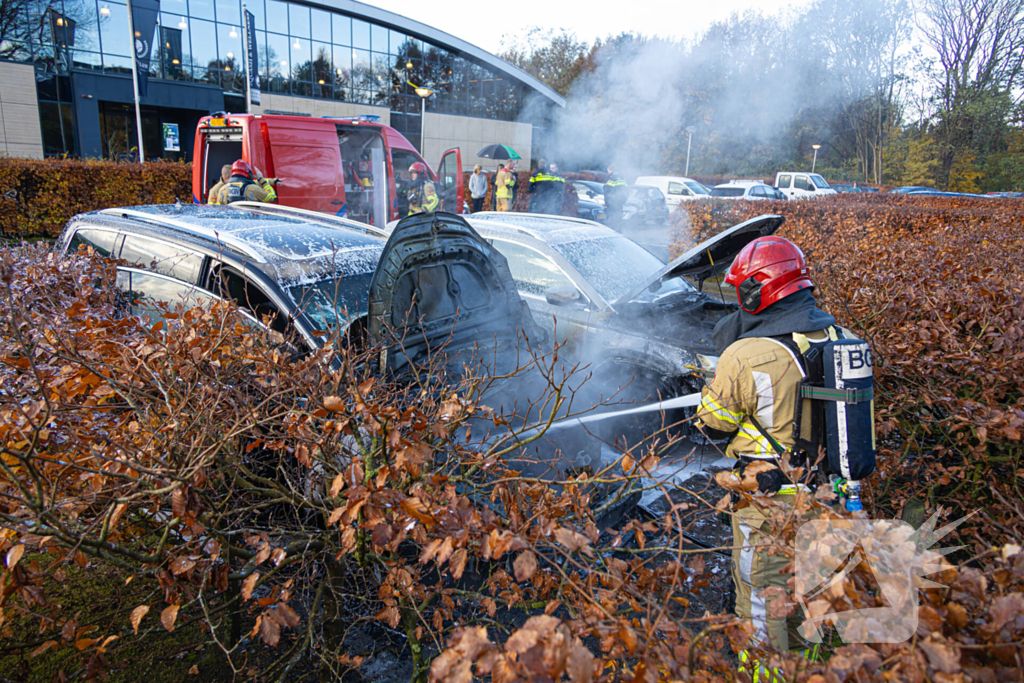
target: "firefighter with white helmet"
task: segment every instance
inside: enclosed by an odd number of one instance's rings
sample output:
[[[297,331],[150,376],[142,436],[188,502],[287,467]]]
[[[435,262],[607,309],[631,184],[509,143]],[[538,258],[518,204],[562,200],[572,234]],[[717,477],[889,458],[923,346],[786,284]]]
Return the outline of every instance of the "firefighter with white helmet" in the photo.
[[[755,239],[743,248],[728,271],[724,282],[736,288],[739,310],[722,319],[714,329],[714,343],[720,356],[713,381],[704,390],[696,417],[713,437],[732,436],[725,455],[738,461],[731,473],[718,481],[738,492],[742,480],[758,484],[752,499],[733,494],[732,526],[734,541],[732,572],[736,589],[736,615],[753,623],[756,641],[782,651],[809,648],[798,628],[803,619],[798,613],[788,619],[769,617],[772,601],[780,597],[767,588],[786,588],[790,575],[783,572],[790,559],[766,549],[774,535],[765,500],[790,506],[797,495],[809,493],[811,480],[793,481],[779,468],[784,454],[807,472],[830,471],[853,480],[867,475],[875,467],[871,401],[870,353],[866,344],[836,325],[835,318],[817,307],[804,255],[796,245],[782,237],[766,236]],[[741,667],[753,669],[754,681],[779,679],[749,658],[746,651],[740,654]],[[841,411],[843,423],[856,429],[835,430],[835,418]],[[819,463],[818,453],[825,450],[828,457]],[[840,437],[846,440],[836,449],[834,442]]]

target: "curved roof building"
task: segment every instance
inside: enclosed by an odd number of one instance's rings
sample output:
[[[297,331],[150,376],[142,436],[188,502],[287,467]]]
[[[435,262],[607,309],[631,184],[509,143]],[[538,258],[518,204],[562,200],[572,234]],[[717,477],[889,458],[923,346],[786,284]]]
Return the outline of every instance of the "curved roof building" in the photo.
[[[474,152],[495,141],[511,145],[529,162],[536,125],[542,125],[550,108],[564,106],[564,99],[537,79],[472,44],[423,23],[353,0],[298,2],[279,0],[245,0],[244,8],[253,14],[261,85],[260,111],[323,116],[377,115],[408,137],[428,159],[438,158],[444,149],[461,146],[466,167],[478,162]],[[136,153],[128,7],[118,0],[27,0],[0,28],[0,115],[4,116],[0,152],[15,156],[69,155],[129,159]],[[243,0],[160,0],[159,21],[150,55],[148,94],[142,99],[143,134],[147,158],[190,159],[196,121],[212,111],[245,111]],[[416,92],[417,85],[433,92],[424,100]]]

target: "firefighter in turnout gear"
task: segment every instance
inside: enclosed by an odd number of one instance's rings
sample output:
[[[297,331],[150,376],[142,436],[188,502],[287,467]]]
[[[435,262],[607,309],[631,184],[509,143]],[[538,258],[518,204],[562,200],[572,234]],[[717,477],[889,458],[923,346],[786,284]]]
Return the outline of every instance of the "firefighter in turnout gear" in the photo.
[[[787,478],[778,467],[781,454],[790,451],[795,465],[807,464],[804,452],[798,450],[794,424],[798,424],[801,445],[812,438],[810,420],[799,423],[800,410],[809,415],[811,401],[802,390],[808,350],[853,336],[837,326],[834,318],[816,307],[804,255],[798,247],[784,238],[768,236],[757,238],[743,248],[728,271],[724,282],[736,288],[740,309],[719,321],[714,330],[714,343],[720,356],[712,383],[705,388],[696,416],[712,437],[732,436],[725,455],[738,461],[734,469],[717,480],[728,488],[744,479],[757,485],[756,498],[790,506],[797,495],[810,494],[810,488]],[[733,493],[733,540],[732,575],[736,589],[736,616],[752,622],[757,642],[782,650],[804,650],[805,656],[817,656],[797,630],[803,619],[799,612],[788,618],[769,618],[770,605],[778,596],[764,594],[767,588],[786,588],[790,575],[782,571],[791,560],[780,554],[771,554],[765,547],[774,534],[767,509]],[[745,651],[740,654],[741,667],[762,682],[783,680],[776,672],[770,672]]]
[[[415,162],[409,168],[410,180],[406,188],[406,195],[409,207],[409,215],[421,213],[431,213],[438,209],[440,199],[436,192],[434,185],[427,177],[427,166],[421,162]]]
[[[565,189],[565,178],[558,172],[556,164],[552,163],[546,167],[541,163],[536,171],[529,180],[529,193],[533,195],[531,212],[552,215],[560,215],[562,200]]]
[[[220,179],[210,190],[207,197],[208,204],[215,205],[219,203],[219,193],[221,189],[230,179],[232,171],[232,164],[226,164],[222,166]]]
[[[274,187],[279,181],[274,178],[265,178],[256,169],[254,181],[254,170],[246,161],[239,159],[231,166],[231,177],[221,188],[218,194],[217,203],[224,205],[240,201],[273,202],[278,198]]]
[[[628,192],[627,185],[622,176],[616,173],[613,166],[608,166],[608,178],[603,187],[608,225],[614,228],[618,228],[622,221],[624,204],[628,198]]]

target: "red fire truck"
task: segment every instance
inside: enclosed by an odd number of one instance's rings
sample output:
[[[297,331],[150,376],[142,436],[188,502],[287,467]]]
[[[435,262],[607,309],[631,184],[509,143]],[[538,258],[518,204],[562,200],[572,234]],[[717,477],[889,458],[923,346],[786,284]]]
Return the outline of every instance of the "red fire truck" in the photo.
[[[218,181],[222,166],[243,158],[266,176],[281,179],[276,188],[279,204],[343,216],[380,227],[409,213],[402,186],[409,180],[408,168],[415,162],[424,162],[441,200],[441,211],[463,213],[463,176],[460,150],[456,148],[444,153],[435,173],[406,138],[394,129],[379,122],[379,117],[323,118],[283,115],[222,114],[205,117],[199,121],[195,138],[192,187],[194,203],[205,203],[210,188]]]

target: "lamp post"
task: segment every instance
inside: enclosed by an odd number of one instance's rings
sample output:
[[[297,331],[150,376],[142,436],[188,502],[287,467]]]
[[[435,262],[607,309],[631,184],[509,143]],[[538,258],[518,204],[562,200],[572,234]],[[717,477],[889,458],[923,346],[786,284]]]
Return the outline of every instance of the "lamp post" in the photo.
[[[813,144],[812,147],[814,151],[814,155],[812,163],[812,173],[814,172],[816,164],[816,160],[818,151],[822,146],[819,144]]]
[[[425,152],[425,108],[427,99],[435,92],[431,89],[426,87],[415,87],[416,94],[421,97],[421,147],[420,151],[423,155]]]
[[[697,130],[695,126],[687,126],[685,129],[688,134],[688,140],[687,151],[686,164],[684,174],[688,176],[688,173],[692,135]]]

